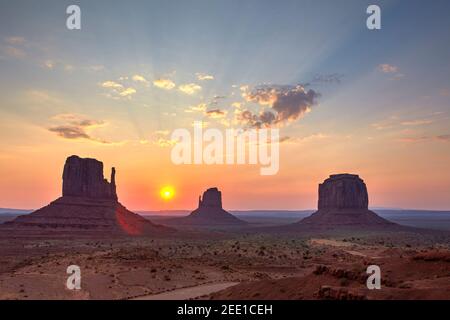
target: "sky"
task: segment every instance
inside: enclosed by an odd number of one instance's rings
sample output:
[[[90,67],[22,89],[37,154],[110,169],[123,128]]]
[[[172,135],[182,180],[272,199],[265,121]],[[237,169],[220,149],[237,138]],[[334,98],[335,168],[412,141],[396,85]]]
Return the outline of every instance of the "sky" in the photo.
[[[444,0],[424,1],[287,1],[243,0],[129,1],[19,1],[0,1],[0,207],[33,209],[41,207],[60,196],[62,169],[66,158],[72,154],[102,160],[107,178],[113,165],[116,169],[119,200],[131,210],[194,209],[199,195],[210,186],[222,190],[224,209],[312,209],[317,207],[317,185],[333,173],[358,173],[368,186],[370,206],[377,207],[449,210],[450,206],[450,43],[450,2]],[[170,160],[174,142],[170,134],[179,127],[192,131],[194,121],[202,121],[205,128],[230,129],[276,128],[280,130],[280,162],[277,175],[260,176],[260,165],[175,164]],[[372,3],[381,7],[381,30],[368,30],[366,9]],[[74,3],[81,8],[81,30],[68,30],[66,8]],[[160,189],[172,186],[176,195],[169,201],[160,197]]]

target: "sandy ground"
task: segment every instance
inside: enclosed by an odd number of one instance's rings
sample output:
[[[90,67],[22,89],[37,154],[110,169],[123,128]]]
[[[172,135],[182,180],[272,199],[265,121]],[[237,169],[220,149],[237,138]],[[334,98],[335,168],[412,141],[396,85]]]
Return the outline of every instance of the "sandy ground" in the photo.
[[[238,282],[227,282],[223,283],[217,283],[200,285],[192,287],[177,289],[170,291],[158,294],[152,295],[148,295],[131,299],[134,300],[186,300],[198,298],[207,295],[226,289],[230,287],[238,284]]]
[[[0,238],[0,299],[130,299],[140,297],[155,299],[191,299],[200,297],[210,299],[318,299],[359,297],[369,299],[426,298],[450,299],[450,262],[448,238],[426,238],[409,235],[338,235],[309,238],[301,236],[275,236],[256,234],[229,234],[221,237],[200,237],[196,239],[153,239],[147,238],[125,239],[50,239]],[[370,264],[381,265],[384,290],[380,292],[368,292],[365,285],[366,267]],[[65,285],[68,277],[66,270],[69,265],[78,265],[81,270],[81,290],[68,290]]]

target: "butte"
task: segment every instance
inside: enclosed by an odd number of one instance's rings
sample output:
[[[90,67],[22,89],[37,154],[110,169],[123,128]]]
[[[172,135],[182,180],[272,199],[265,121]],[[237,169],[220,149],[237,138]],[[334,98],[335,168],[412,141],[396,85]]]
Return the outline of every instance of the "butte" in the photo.
[[[71,235],[118,236],[161,235],[174,232],[173,229],[155,224],[128,210],[118,201],[115,179],[116,168],[112,168],[110,182],[103,177],[103,163],[95,159],[83,158],[74,155],[67,158],[63,169],[62,197],[55,200],[48,205],[29,214],[18,217],[14,220],[0,225],[0,229],[13,231],[18,235]]]

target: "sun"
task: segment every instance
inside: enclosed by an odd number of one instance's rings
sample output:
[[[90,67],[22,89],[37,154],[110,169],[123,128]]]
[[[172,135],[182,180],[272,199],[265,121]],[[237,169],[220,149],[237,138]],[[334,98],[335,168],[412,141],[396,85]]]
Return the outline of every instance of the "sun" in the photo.
[[[160,190],[160,194],[161,198],[167,201],[172,199],[174,197],[175,193],[175,191],[173,187],[171,186],[165,186]]]

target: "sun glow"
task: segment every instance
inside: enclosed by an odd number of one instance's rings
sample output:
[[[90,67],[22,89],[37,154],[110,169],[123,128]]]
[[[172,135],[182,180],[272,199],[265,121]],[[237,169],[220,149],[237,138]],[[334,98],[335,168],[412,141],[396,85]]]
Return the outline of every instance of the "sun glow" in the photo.
[[[175,191],[173,187],[171,186],[165,186],[160,190],[160,194],[161,198],[167,201],[172,199],[174,197],[175,193]]]

